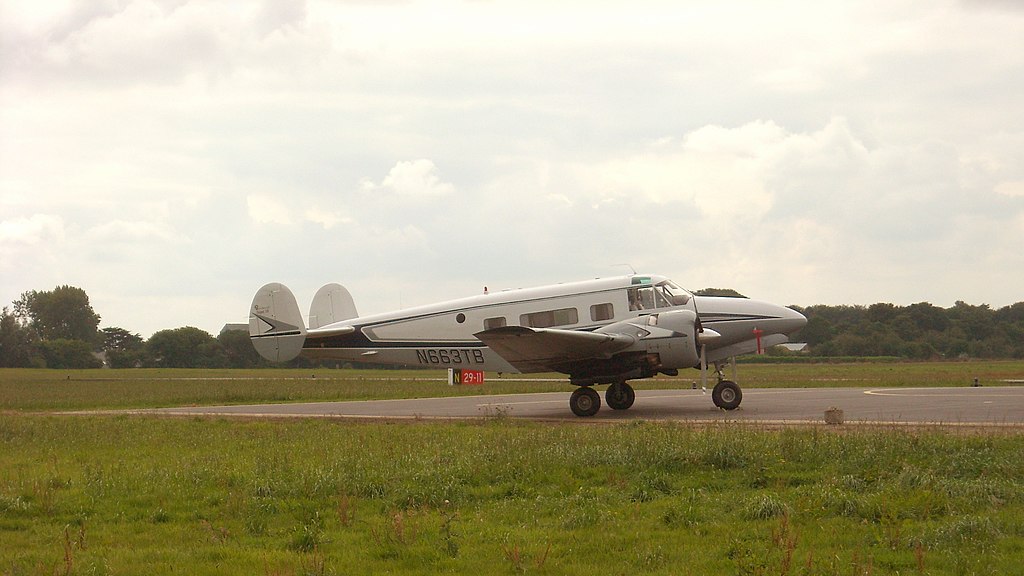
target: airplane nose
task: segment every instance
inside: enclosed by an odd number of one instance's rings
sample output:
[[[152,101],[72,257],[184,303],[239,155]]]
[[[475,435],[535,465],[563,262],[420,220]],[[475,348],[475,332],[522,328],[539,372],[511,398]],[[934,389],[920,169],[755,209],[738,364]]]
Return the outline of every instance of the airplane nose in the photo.
[[[780,307],[781,327],[780,332],[787,334],[789,334],[801,328],[807,324],[807,320],[804,315],[792,309],[784,307]]]

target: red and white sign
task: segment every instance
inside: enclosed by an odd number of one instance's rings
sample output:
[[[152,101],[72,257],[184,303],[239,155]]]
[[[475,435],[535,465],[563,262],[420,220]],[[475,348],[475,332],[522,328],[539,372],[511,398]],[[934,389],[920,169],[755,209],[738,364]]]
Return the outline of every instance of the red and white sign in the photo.
[[[482,385],[484,382],[484,372],[477,370],[461,370],[462,384],[465,385]]]
[[[463,369],[449,369],[448,374],[449,385],[483,385],[485,378],[484,371]]]

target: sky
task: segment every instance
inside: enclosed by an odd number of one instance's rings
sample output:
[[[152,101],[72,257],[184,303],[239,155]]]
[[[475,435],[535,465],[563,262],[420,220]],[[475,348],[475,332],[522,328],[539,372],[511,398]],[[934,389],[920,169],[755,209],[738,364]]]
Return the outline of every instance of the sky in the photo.
[[[147,337],[160,330],[194,325],[216,335],[227,322],[245,322],[255,290],[269,281],[289,285],[305,309],[320,285],[338,281],[350,289],[361,314],[380,312],[496,290],[642,272],[666,275],[686,288],[731,287],[750,297],[786,305],[968,302],[997,308],[1024,300],[1024,5],[1010,0],[851,2],[370,1],[81,0],[76,2],[0,1],[0,305],[8,306],[24,292],[73,285],[85,290],[104,327],[120,327]]]

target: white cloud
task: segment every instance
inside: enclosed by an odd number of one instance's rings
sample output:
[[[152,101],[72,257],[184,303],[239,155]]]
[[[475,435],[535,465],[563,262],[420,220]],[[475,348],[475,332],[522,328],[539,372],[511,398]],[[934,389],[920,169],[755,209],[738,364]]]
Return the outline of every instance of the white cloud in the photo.
[[[353,223],[353,219],[348,217],[337,211],[327,211],[316,208],[310,208],[305,211],[304,216],[306,220],[321,225],[326,231],[339,224],[349,224]]]
[[[37,244],[45,242],[58,242],[63,241],[65,234],[65,222],[60,216],[49,214],[35,214],[28,217],[21,217],[8,220],[0,221],[0,245],[13,245],[17,244],[26,245]]]
[[[53,285],[53,275],[47,273],[58,269],[63,264],[62,257],[66,254],[67,240],[70,233],[68,225],[61,216],[50,214],[33,214],[29,216],[16,217],[0,221],[0,296],[7,296],[0,303],[0,308],[15,300],[19,294],[32,289],[44,289]],[[45,277],[45,283],[41,285],[24,285],[27,279]]]
[[[398,161],[378,185],[371,180],[364,179],[361,185],[363,191],[375,193],[379,192],[392,193],[399,196],[421,198],[439,197],[451,194],[456,190],[453,184],[441,181],[437,168],[431,160],[425,159],[419,159],[410,161]]]
[[[1018,181],[1002,182],[995,186],[995,192],[1000,195],[1012,197],[1024,197],[1024,180]]]
[[[106,306],[158,300],[168,291],[190,306],[169,306],[163,318],[106,310],[98,312],[142,333],[190,323],[218,330],[233,293],[244,312],[254,287],[270,278],[313,288],[335,278],[366,289],[357,295],[365,312],[390,308],[401,285],[420,303],[479,291],[480,285],[521,286],[622,272],[619,262],[671,275],[687,286],[719,285],[790,303],[950,300],[1004,304],[1020,299],[1024,211],[1024,76],[1024,11],[954,0],[865,6],[831,1],[809,4],[655,2],[647,5],[519,2],[403,2],[114,0],[62,3],[0,2],[0,251],[0,297],[71,281],[104,293],[89,294]],[[146,270],[137,284],[105,282],[126,270]],[[383,275],[397,287],[376,303]]]
[[[351,224],[355,221],[342,210],[326,210],[299,194],[274,196],[263,194],[250,194],[246,198],[249,219],[256,223],[290,227],[305,222],[316,224],[325,230],[329,230],[340,224]]]
[[[281,201],[266,195],[247,195],[246,200],[249,217],[254,221],[261,224],[268,224],[291,225],[293,222],[292,210],[288,205]]]
[[[820,159],[833,147],[837,131],[849,140],[843,119],[834,119],[821,132],[814,134],[790,134],[771,121],[757,121],[733,128],[712,125],[699,128],[685,135],[681,140],[661,139],[623,158],[612,159],[597,167],[586,165],[575,168],[576,176],[600,196],[660,204],[679,202],[692,206],[704,218],[747,222],[762,218],[773,206],[776,194],[772,186],[775,174],[791,155],[799,154],[805,161],[809,155]]]
[[[265,35],[277,31],[303,25],[307,17],[306,2],[302,0],[264,0],[260,13],[257,17],[256,21],[261,33]]]
[[[146,221],[134,221],[115,220],[96,226],[87,231],[88,239],[102,242],[117,242],[132,243],[154,241],[173,243],[181,243],[188,242],[188,238],[178,233],[165,223]]]
[[[574,204],[572,200],[567,196],[563,194],[549,194],[544,197],[549,206],[560,209],[565,209],[572,208]]]

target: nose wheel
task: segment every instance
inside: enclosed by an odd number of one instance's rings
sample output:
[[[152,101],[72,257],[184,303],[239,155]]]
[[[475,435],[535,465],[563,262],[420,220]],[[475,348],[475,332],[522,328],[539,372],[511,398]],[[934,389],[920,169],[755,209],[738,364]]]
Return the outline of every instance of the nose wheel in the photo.
[[[740,388],[735,382],[727,380],[722,380],[713,388],[712,395],[712,399],[715,405],[720,408],[726,410],[733,410],[739,407],[742,400],[742,393]]]

